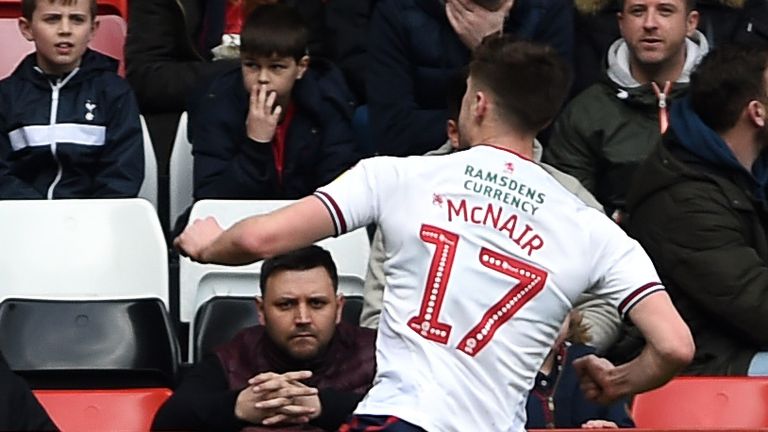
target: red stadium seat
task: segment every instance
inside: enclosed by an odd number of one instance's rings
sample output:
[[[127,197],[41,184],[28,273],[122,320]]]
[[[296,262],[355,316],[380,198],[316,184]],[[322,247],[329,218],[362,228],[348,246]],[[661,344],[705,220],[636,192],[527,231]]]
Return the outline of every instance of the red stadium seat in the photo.
[[[49,415],[62,432],[89,431],[149,431],[156,412],[163,403],[172,393],[171,389],[163,388],[143,388],[141,389],[95,390],[35,390],[34,393]]]
[[[18,27],[18,20],[14,18],[0,18],[0,40],[2,40],[3,47],[0,51],[0,79],[4,78],[11,74],[24,57],[35,50],[34,44],[28,41],[22,36]],[[0,0],[0,11],[5,3]]]
[[[99,26],[89,46],[94,49],[118,60],[120,63],[118,70],[118,74],[123,77],[125,76],[124,46],[127,33],[127,25],[125,19],[117,15],[100,15],[96,18],[99,22]]]
[[[661,388],[636,396],[632,408],[632,414],[638,428],[671,429],[691,428],[746,429],[768,428],[768,377],[677,377]]]
[[[21,0],[0,0],[0,17],[5,18],[12,18],[17,19],[21,14]]]
[[[127,21],[128,15],[128,9],[127,0],[97,0],[98,14],[101,15],[118,15]]]

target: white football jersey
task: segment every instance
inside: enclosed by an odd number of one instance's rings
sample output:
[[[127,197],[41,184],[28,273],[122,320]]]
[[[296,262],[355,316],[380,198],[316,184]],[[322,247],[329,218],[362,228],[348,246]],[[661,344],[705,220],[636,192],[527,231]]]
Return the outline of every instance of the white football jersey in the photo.
[[[397,158],[385,157],[366,159],[315,194],[329,209],[339,234],[376,222],[382,231],[386,260],[384,268],[386,285],[377,343],[377,374],[371,390],[357,408],[355,414],[392,415],[431,431],[524,431],[526,397],[537,373],[575,299],[586,289],[608,298],[622,315],[649,293],[663,289],[653,266],[643,249],[606,216],[584,204],[537,164],[509,150],[483,145],[445,156]]]

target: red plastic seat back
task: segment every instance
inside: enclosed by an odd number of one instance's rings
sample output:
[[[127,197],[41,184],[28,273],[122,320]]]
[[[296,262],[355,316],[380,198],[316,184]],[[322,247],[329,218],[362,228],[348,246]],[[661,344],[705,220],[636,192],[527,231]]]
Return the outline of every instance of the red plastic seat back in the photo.
[[[2,49],[0,49],[0,79],[9,76],[25,56],[35,50],[34,44],[28,41],[22,36],[18,26],[18,20],[15,18],[0,18],[0,41],[2,41]]]
[[[130,431],[134,432],[149,431],[155,414],[164,401],[172,394],[172,390],[165,388],[140,388],[134,389],[100,390],[34,390],[34,393],[49,415],[62,432],[97,431]]]
[[[99,22],[99,27],[96,31],[90,43],[91,48],[116,59],[120,62],[118,70],[118,74],[123,77],[125,76],[124,46],[127,33],[127,25],[125,20],[117,15],[100,15],[96,18]]]
[[[632,414],[638,428],[744,428],[751,429],[768,427],[768,377],[677,377],[663,387],[635,396],[632,408]]]
[[[0,0],[0,17],[5,18],[18,18],[21,13],[21,0]]]
[[[127,21],[128,15],[128,0],[97,0],[97,10],[99,15],[118,15]]]

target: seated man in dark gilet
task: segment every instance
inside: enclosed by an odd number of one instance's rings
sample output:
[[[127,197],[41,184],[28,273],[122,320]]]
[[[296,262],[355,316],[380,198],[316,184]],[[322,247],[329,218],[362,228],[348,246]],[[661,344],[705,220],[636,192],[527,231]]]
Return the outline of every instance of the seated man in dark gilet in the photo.
[[[266,260],[261,269],[261,297],[256,298],[261,325],[244,329],[229,342],[214,349],[214,355],[195,365],[154,418],[153,430],[239,430],[248,426],[250,430],[336,430],[357,405],[371,385],[375,371],[375,331],[340,322],[344,297],[337,293],[338,279],[336,268],[330,254],[319,246],[312,246]]]

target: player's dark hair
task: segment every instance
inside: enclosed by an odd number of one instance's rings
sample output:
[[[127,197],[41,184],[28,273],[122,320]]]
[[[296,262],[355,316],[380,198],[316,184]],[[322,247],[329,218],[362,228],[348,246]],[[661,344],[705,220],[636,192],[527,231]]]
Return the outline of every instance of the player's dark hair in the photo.
[[[308,54],[309,32],[307,24],[298,12],[293,7],[277,3],[258,6],[252,11],[246,20],[241,31],[241,55],[256,57],[292,57],[298,62],[303,56]]]
[[[323,267],[327,272],[332,282],[334,293],[338,288],[338,278],[337,269],[330,253],[321,247],[313,245],[308,247],[303,248],[265,260],[261,268],[260,279],[261,290],[263,296],[267,286],[268,279],[277,272],[293,270],[297,271],[308,270],[318,267]]]
[[[768,90],[766,86],[764,74],[768,65],[768,50],[764,48],[740,46],[722,46],[709,53],[692,73],[689,92],[692,107],[704,123],[716,132],[723,132],[734,126],[746,105],[753,100],[759,100],[768,105]]]
[[[551,47],[530,42],[514,40],[511,36],[487,36],[474,53],[469,66],[469,73],[474,84],[493,94],[503,120],[523,131],[536,133],[545,127],[559,111],[568,93],[570,85],[570,71],[568,65]]]

